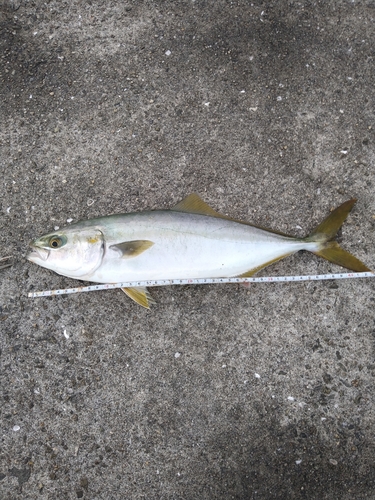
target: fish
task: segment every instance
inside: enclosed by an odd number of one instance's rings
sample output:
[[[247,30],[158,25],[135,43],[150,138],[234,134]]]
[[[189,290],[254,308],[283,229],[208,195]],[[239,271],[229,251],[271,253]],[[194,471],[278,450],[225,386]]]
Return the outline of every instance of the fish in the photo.
[[[250,277],[262,269],[298,251],[306,250],[331,262],[356,272],[372,272],[369,268],[353,255],[341,248],[335,239],[338,231],[352,209],[357,200],[350,199],[331,212],[307,237],[299,238],[232,218],[217,212],[201,199],[198,195],[193,193],[170,209],[116,214],[81,221],[45,235],[33,241],[27,259],[32,262],[66,277],[98,283],[116,283],[128,281],[238,277]],[[154,301],[146,288],[142,287],[121,288],[127,295],[141,306],[148,308]]]

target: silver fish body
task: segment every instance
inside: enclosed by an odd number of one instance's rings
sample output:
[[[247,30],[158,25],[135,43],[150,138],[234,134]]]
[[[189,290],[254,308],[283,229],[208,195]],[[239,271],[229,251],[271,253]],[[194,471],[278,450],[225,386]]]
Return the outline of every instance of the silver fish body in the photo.
[[[111,216],[91,221],[95,230],[100,231],[102,237],[103,249],[97,251],[101,253],[101,263],[90,271],[81,275],[81,279],[103,283],[123,281],[132,281],[152,279],[174,279],[237,276],[259,267],[282,256],[301,250],[317,251],[320,246],[316,243],[290,238],[251,226],[232,221],[203,215],[169,211],[148,212]],[[121,242],[148,241],[153,243],[147,250],[135,256],[122,254]],[[79,232],[82,228],[82,223],[70,227]]]
[[[105,283],[159,279],[215,278],[220,277],[249,276],[271,263],[300,250],[307,250],[327,258],[327,241],[331,238],[318,231],[307,238],[299,239],[250,225],[218,214],[195,195],[191,195],[171,210],[162,210],[114,215],[79,222],[35,240],[32,244],[33,251],[28,256],[29,260],[65,276],[94,282]]]

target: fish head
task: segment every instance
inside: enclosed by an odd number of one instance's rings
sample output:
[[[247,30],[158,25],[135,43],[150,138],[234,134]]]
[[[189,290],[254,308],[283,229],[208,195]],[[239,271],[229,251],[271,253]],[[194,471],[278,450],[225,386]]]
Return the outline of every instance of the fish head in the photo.
[[[104,238],[102,232],[96,228],[82,228],[78,224],[43,236],[33,241],[30,245],[32,250],[28,255],[27,259],[32,262],[65,276],[81,279],[89,279],[90,275],[99,267],[102,261],[104,253]]]

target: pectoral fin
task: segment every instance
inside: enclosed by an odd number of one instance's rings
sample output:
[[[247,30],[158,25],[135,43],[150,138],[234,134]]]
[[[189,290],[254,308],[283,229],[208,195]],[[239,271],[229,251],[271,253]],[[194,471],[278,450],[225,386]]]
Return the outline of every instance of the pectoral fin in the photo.
[[[120,254],[122,258],[130,258],[135,257],[139,255],[155,244],[151,241],[147,240],[134,240],[130,241],[124,242],[110,246],[111,249],[117,250]]]
[[[156,303],[148,291],[146,287],[134,287],[130,288],[122,288],[122,291],[129,297],[137,303],[143,307],[147,308],[148,309],[150,308],[150,304],[152,304]]]

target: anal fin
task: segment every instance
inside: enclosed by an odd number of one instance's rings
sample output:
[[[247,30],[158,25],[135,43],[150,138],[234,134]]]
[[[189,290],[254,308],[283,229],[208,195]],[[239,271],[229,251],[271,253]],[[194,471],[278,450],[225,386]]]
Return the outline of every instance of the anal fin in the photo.
[[[246,272],[239,275],[236,277],[244,278],[251,277],[261,270],[262,269],[269,266],[270,265],[281,260],[286,257],[296,252],[288,252],[288,253],[281,255],[283,256],[278,257],[258,266],[247,271]]]
[[[150,308],[150,304],[156,303],[149,292],[146,287],[131,287],[127,288],[123,287],[125,288],[121,288],[124,293],[133,300],[140,305],[148,309]]]

